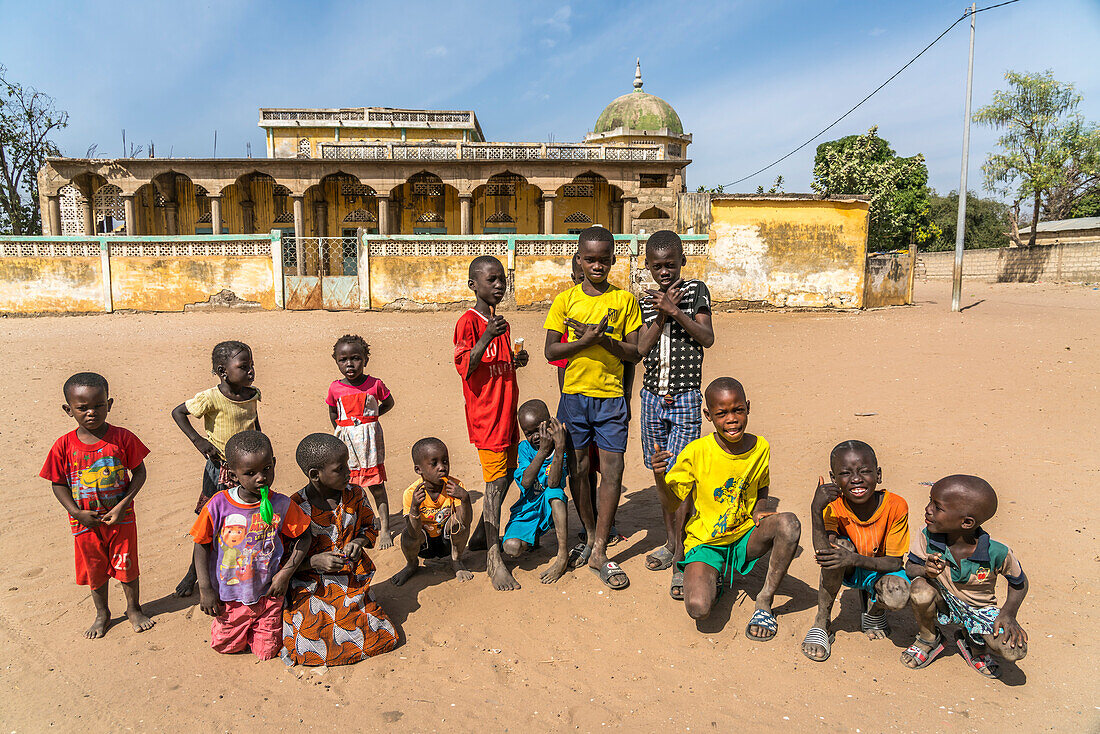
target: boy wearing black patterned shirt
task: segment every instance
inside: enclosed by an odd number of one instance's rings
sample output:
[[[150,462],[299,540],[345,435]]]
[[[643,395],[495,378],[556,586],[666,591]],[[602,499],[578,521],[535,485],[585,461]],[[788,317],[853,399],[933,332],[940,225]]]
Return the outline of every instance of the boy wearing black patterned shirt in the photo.
[[[643,324],[638,345],[639,352],[644,355],[645,372],[640,393],[643,458],[647,468],[653,469],[655,458],[664,459],[670,469],[685,445],[700,437],[702,398],[700,390],[703,350],[714,344],[709,291],[702,281],[681,279],[681,268],[687,263],[679,236],[668,230],[661,230],[650,236],[646,245],[646,266],[659,289],[645,291],[640,300]],[[655,482],[662,505],[667,538],[665,544],[646,557],[646,568],[657,571],[668,568],[683,558],[683,532],[688,510],[687,503],[680,500],[666,486],[663,472],[654,471]],[[675,573],[670,592],[674,598],[682,600],[682,574]]]

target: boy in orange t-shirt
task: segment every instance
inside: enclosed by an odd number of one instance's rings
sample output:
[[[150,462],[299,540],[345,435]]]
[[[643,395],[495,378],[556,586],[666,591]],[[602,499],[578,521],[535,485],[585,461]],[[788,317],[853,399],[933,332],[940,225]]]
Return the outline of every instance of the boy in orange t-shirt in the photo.
[[[407,565],[393,577],[393,585],[401,586],[418,571],[420,558],[430,559],[450,557],[456,578],[460,581],[473,579],[473,574],[466,569],[461,560],[469,538],[472,516],[472,507],[469,495],[461,483],[449,475],[449,454],[446,446],[439,438],[429,437],[418,440],[411,449],[415,472],[421,477],[404,492],[403,507],[406,522],[400,538],[400,545]]]
[[[882,478],[874,450],[865,442],[849,440],[838,444],[830,454],[831,484],[821,478],[811,506],[813,540],[817,561],[821,568],[817,618],[803,641],[802,652],[810,660],[822,662],[830,656],[834,635],[829,629],[832,607],[842,584],[860,590],[862,600],[861,629],[872,639],[881,639],[889,633],[884,609],[900,610],[909,602],[909,580],[902,569],[903,559],[909,547],[908,508],[906,501],[900,496],[877,488]]]

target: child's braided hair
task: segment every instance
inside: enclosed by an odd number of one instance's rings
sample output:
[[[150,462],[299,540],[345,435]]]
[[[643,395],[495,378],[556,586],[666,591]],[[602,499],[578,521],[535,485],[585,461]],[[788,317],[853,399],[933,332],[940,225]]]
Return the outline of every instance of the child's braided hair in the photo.
[[[337,340],[333,348],[333,357],[335,360],[337,348],[342,344],[357,345],[361,350],[366,358],[370,358],[370,346],[362,337],[356,334],[345,334]]]
[[[251,348],[246,344],[240,341],[234,340],[219,342],[212,350],[212,370],[215,375],[219,375],[219,369],[224,367],[233,356],[243,351],[247,351],[251,352]]]

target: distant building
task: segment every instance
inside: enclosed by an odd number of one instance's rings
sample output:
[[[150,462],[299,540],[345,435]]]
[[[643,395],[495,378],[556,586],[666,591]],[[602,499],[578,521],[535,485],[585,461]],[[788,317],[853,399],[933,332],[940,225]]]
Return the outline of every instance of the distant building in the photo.
[[[1079,218],[1039,222],[1036,228],[1036,245],[1047,245],[1090,242],[1100,242],[1100,217],[1085,217]],[[1026,245],[1031,233],[1031,227],[1020,228],[1019,234],[1021,241]]]
[[[267,158],[138,158],[104,159],[50,158],[39,174],[42,216],[46,234],[87,235],[104,232],[143,235],[258,233],[280,228],[286,236],[321,237],[346,235],[361,227],[379,234],[571,233],[598,223],[620,234],[667,227],[675,222],[678,195],[684,190],[690,138],[670,104],[643,91],[639,62],[632,91],[614,100],[600,115],[593,130],[581,143],[487,142],[474,111],[418,110],[371,107],[328,109],[261,108],[259,125],[266,133]]]

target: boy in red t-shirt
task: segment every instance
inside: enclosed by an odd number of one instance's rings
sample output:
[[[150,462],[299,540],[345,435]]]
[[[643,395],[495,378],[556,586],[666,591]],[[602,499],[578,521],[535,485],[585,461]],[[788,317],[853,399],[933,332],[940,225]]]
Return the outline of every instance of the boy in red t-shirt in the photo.
[[[495,590],[511,590],[521,588],[504,564],[499,538],[502,503],[517,462],[519,433],[516,415],[518,404],[518,388],[515,369],[527,365],[528,355],[524,349],[513,351],[508,322],[495,312],[507,289],[507,278],[503,265],[493,256],[479,256],[470,263],[468,285],[476,296],[475,306],[464,313],[457,322],[454,335],[456,369],[461,375],[469,439],[478,450],[486,488],[482,513],[483,530],[487,551],[487,570]]]
[[[149,452],[139,439],[127,430],[108,424],[105,419],[113,404],[106,379],[95,373],[86,372],[73,375],[64,384],[64,411],[77,422],[77,429],[60,437],[53,445],[39,475],[52,482],[55,496],[69,514],[71,530],[74,538],[77,583],[89,586],[96,610],[95,620],[83,636],[90,639],[103,637],[110,619],[107,582],[111,576],[122,582],[126,603],[126,614],[136,632],[143,632],[155,624],[141,609],[139,595],[136,522],[132,502],[146,480],[145,458]]]

